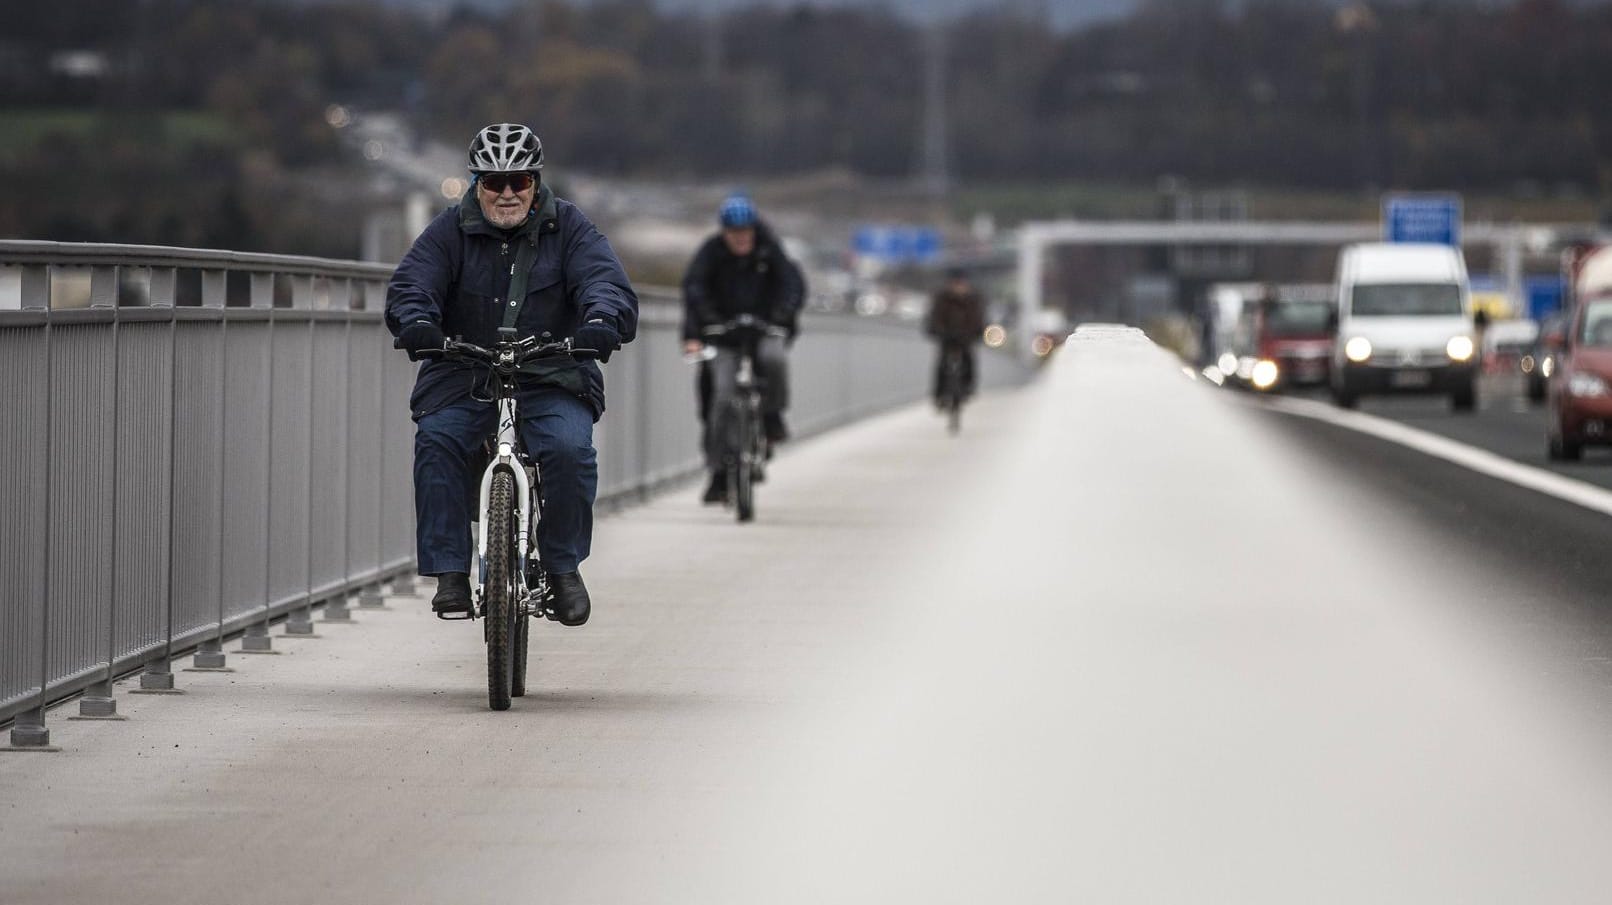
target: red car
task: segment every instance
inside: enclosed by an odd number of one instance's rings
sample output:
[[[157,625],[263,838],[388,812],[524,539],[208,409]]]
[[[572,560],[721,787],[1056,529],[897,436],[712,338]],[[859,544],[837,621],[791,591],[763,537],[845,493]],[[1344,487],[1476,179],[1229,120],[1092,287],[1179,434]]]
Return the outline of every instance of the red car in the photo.
[[[1330,373],[1330,359],[1335,339],[1335,307],[1328,301],[1267,301],[1246,307],[1233,341],[1237,379],[1260,391],[1277,391],[1299,386],[1320,386],[1327,384]]]
[[[1583,446],[1590,444],[1612,444],[1612,294],[1586,299],[1578,307],[1566,333],[1566,341],[1559,353],[1557,368],[1548,386],[1548,453],[1551,460],[1576,460],[1582,457]]]

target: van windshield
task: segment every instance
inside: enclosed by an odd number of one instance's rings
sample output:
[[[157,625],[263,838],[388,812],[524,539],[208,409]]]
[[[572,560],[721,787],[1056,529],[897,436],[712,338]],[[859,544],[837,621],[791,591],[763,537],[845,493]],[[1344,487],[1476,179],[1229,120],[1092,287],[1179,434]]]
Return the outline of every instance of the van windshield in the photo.
[[[1351,313],[1355,316],[1420,316],[1459,315],[1463,313],[1460,291],[1458,285],[1443,283],[1410,283],[1406,284],[1361,284],[1353,287]]]
[[[1301,337],[1326,335],[1329,331],[1332,306],[1328,303],[1293,302],[1276,305],[1271,309],[1267,323],[1268,332],[1275,337]]]
[[[1591,346],[1612,347],[1612,299],[1593,301],[1586,306],[1583,330],[1581,337],[1582,344]]]

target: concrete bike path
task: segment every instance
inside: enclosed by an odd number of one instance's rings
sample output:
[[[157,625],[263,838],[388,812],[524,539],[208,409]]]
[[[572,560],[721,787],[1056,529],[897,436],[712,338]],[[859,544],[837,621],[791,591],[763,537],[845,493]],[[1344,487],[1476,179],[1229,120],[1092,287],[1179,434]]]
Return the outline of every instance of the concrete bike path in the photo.
[[[1200,391],[1153,349],[1121,334],[1074,343],[1038,386],[981,400],[952,439],[933,413],[911,408],[803,443],[777,463],[752,526],[698,505],[694,487],[601,521],[586,575],[598,601],[594,621],[579,631],[544,625],[534,635],[533,692],[505,714],[487,712],[478,631],[430,619],[424,599],[395,599],[351,625],[320,625],[318,640],[276,640],[281,656],[231,655],[232,674],[182,673],[183,697],[119,696],[125,723],[51,722],[60,753],[0,756],[0,902],[776,902],[1593,900],[1606,886],[1605,844],[1612,839],[1611,742],[1574,676],[1539,668],[1549,645],[1503,644],[1446,602],[1514,590],[1394,521],[1361,527],[1308,463],[1268,444],[1254,419]],[[1302,595],[1262,596],[1247,589],[1247,557],[1259,554],[1264,576],[1306,587]],[[1293,534],[1297,519],[1332,543]]]

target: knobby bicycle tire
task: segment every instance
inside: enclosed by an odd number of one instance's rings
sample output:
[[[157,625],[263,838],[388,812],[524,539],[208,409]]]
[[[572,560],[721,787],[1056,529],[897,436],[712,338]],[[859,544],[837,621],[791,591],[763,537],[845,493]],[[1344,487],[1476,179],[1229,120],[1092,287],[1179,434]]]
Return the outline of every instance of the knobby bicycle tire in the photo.
[[[753,434],[758,428],[754,414],[748,406],[741,406],[736,420],[737,452],[734,473],[734,497],[737,521],[748,522],[754,519],[754,441]]]
[[[515,532],[516,496],[513,476],[506,470],[501,469],[494,473],[490,490],[488,510],[485,598],[485,633],[487,646],[489,708],[496,711],[507,710],[511,704],[512,679],[517,613],[515,570],[518,566],[514,540]]]

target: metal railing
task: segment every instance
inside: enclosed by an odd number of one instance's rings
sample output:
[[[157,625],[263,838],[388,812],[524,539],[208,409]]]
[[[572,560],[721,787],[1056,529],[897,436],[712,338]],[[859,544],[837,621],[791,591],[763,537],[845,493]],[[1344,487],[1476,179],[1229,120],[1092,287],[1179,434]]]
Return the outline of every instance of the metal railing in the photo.
[[[348,604],[379,606],[385,582],[398,594],[413,591],[412,429],[407,402],[415,366],[393,348],[380,316],[389,266],[308,258],[155,247],[0,241],[0,461],[8,466],[0,487],[0,723],[14,719],[13,744],[46,745],[45,708],[81,692],[81,716],[114,716],[113,680],[138,671],[142,692],[172,691],[174,659],[194,651],[193,669],[225,668],[224,640],[241,634],[243,654],[272,651],[271,623],[283,620],[286,634],[312,634],[315,607],[326,621],[349,620]],[[676,298],[666,290],[645,290],[639,339],[606,367],[609,410],[597,428],[601,504],[628,502],[701,469],[693,371],[680,357]],[[808,318],[792,358],[795,433],[807,436],[925,394],[932,351],[911,325],[826,315]],[[1023,379],[1019,364],[992,355],[981,372],[987,385]]]

